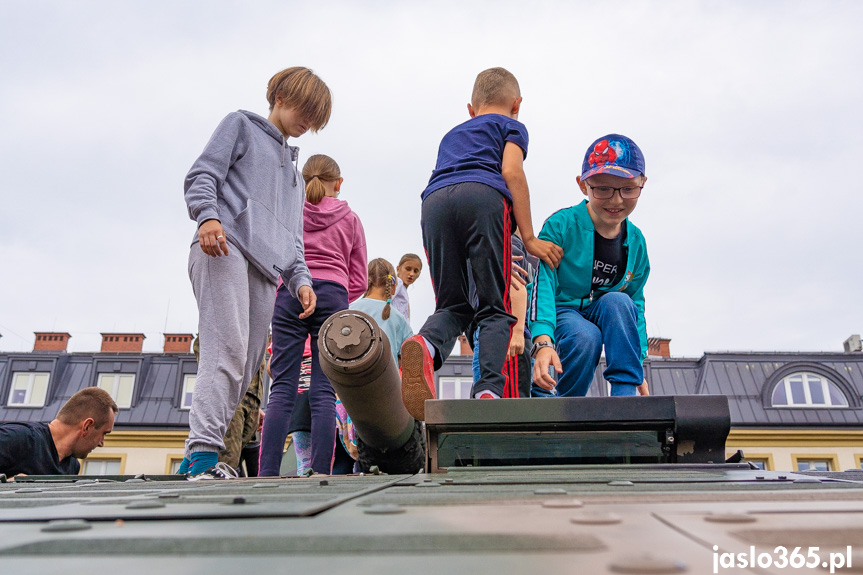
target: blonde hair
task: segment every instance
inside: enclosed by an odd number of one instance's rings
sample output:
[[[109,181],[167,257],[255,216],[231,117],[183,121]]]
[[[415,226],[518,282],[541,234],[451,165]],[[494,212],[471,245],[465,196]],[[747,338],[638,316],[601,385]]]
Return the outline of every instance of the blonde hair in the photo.
[[[405,263],[412,260],[416,260],[420,262],[420,267],[422,267],[422,261],[418,255],[411,253],[406,253],[400,259],[397,267],[399,268]]]
[[[370,261],[368,265],[368,286],[364,296],[368,296],[372,288],[385,288],[387,297],[386,304],[382,311],[381,317],[385,320],[390,317],[391,309],[391,301],[394,293],[395,271],[391,263],[383,258],[377,258]]]
[[[512,101],[520,96],[520,90],[518,82],[514,75],[504,68],[496,67],[480,72],[477,76],[472,92],[471,103],[474,108],[489,105],[510,105]]]
[[[72,395],[68,401],[62,406],[55,418],[67,425],[75,425],[88,418],[93,418],[95,428],[100,428],[108,422],[108,414],[110,410],[117,414],[119,410],[117,405],[108,392],[98,387],[89,387],[81,390]]]
[[[317,205],[322,200],[326,193],[326,189],[322,182],[330,182],[338,180],[341,176],[340,169],[337,163],[331,157],[320,154],[310,156],[303,167],[302,174],[306,187],[306,199],[309,203]]]
[[[267,88],[267,96],[270,112],[274,109],[277,99],[281,99],[287,107],[295,109],[310,122],[311,131],[316,132],[326,126],[330,117],[332,104],[331,92],[325,83],[309,69],[304,67],[291,67],[277,73],[269,80]]]

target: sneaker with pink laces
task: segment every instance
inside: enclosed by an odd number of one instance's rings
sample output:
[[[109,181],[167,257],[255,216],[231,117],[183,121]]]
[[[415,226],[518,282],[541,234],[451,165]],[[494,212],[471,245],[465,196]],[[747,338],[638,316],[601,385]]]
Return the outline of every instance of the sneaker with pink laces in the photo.
[[[483,391],[474,397],[476,399],[500,399],[500,397],[489,391]]]
[[[417,420],[425,421],[425,400],[430,399],[435,399],[434,374],[433,361],[422,335],[415,335],[404,341],[401,347],[402,385],[402,394],[403,402],[408,412]]]

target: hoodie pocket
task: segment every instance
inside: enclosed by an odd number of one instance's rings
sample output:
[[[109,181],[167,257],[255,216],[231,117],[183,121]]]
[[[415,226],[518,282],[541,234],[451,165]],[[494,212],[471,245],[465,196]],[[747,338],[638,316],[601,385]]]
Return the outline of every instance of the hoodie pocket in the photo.
[[[256,200],[248,199],[246,208],[236,216],[230,227],[229,234],[250,262],[264,274],[275,282],[280,274],[272,266],[277,266],[283,269],[293,263],[296,258],[295,240],[290,231],[275,215],[271,210]]]

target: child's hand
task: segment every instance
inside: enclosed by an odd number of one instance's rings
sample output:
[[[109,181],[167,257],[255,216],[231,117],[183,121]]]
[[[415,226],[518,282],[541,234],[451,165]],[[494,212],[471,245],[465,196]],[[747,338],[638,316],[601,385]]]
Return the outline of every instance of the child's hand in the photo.
[[[520,286],[527,285],[527,280],[528,272],[516,263],[517,262],[523,259],[523,256],[512,256],[510,284],[511,288],[517,291],[520,290]]]
[[[528,252],[539,258],[548,264],[552,269],[556,269],[560,262],[564,254],[562,248],[551,242],[534,237],[525,241],[525,246]]]
[[[644,379],[642,384],[638,386],[637,387],[637,391],[639,395],[644,396],[648,396],[650,395],[648,387],[648,383],[646,379]]]
[[[557,374],[562,374],[562,366],[555,350],[551,347],[544,347],[537,352],[534,363],[533,376],[533,382],[540,387],[549,391],[555,388],[558,383],[554,380],[549,373],[550,366],[553,366]]]
[[[299,316],[300,320],[310,316],[315,311],[316,303],[316,295],[311,287],[312,286],[304,285],[298,289],[298,299],[303,307],[303,311]]]
[[[214,219],[210,219],[201,224],[198,230],[198,234],[200,246],[203,252],[213,257],[220,257],[224,251],[224,255],[228,255],[228,245],[225,237],[223,228],[219,220]]]
[[[508,353],[508,357],[513,357],[523,354],[525,342],[523,329],[520,334],[514,331],[510,340],[509,345]]]

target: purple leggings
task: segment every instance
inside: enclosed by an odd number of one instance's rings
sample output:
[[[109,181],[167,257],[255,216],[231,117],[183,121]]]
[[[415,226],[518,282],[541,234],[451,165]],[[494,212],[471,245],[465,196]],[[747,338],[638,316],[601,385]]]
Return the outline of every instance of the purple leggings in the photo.
[[[272,322],[273,352],[271,363],[272,381],[262,434],[259,476],[278,476],[285,442],[297,394],[303,352],[307,336],[311,335],[311,379],[308,393],[311,415],[311,467],[317,473],[330,474],[335,444],[335,395],[331,384],[321,370],[318,355],[318,333],[321,326],[332,314],[348,308],[347,288],[337,283],[323,280],[313,280],[313,288],[317,297],[316,309],[310,317],[298,319],[303,307],[283,284],[278,290]]]

